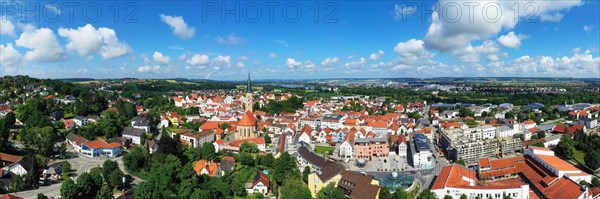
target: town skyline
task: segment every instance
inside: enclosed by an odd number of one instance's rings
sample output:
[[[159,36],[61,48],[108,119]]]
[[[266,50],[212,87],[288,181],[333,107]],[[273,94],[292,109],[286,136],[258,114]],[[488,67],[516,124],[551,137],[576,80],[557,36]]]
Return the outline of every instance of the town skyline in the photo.
[[[0,75],[27,75],[39,78],[72,78],[79,77],[103,79],[128,77],[154,79],[166,77],[220,80],[242,80],[236,74],[250,72],[258,79],[384,78],[463,77],[600,77],[599,1],[560,1],[550,4],[545,1],[515,2],[480,1],[458,2],[444,0],[428,2],[401,1],[364,5],[359,2],[289,2],[273,4],[273,12],[267,9],[272,2],[229,2],[220,4],[212,2],[199,3],[195,6],[184,6],[186,2],[176,1],[169,7],[163,7],[155,2],[137,2],[114,5],[110,2],[35,2],[3,1],[0,28],[2,50]],[[526,3],[538,11],[530,16],[525,9]],[[37,11],[29,13],[23,11],[22,6],[36,7]],[[490,9],[497,6],[501,17],[496,19]],[[101,11],[101,15],[93,15],[92,8]],[[71,7],[70,3],[78,3],[78,7]],[[302,13],[297,18],[294,9]],[[254,21],[253,13],[260,17]],[[573,38],[566,42],[561,38]]]

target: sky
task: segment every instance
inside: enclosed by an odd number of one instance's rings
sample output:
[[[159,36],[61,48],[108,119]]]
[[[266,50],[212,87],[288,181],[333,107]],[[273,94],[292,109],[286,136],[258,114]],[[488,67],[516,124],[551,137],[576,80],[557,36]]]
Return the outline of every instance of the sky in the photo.
[[[243,80],[249,72],[254,79],[384,78],[421,77],[555,77],[600,78],[600,2],[593,0],[546,0],[540,1],[516,0],[454,1],[450,0],[426,1],[274,1],[189,1],[84,1],[26,1],[0,0],[0,75],[26,75],[42,78],[180,78],[226,80]]]

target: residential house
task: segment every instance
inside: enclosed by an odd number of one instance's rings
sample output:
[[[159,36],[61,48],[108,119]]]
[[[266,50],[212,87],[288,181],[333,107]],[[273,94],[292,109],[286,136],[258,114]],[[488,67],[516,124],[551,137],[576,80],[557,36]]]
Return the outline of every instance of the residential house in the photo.
[[[372,160],[373,157],[387,157],[389,154],[389,150],[388,146],[387,139],[383,138],[356,138],[353,147],[353,157],[359,159],[365,159]]]
[[[256,172],[252,182],[250,183],[246,183],[245,188],[247,193],[249,194],[260,193],[264,195],[268,195],[270,192],[270,182],[268,176],[261,172]]]
[[[371,176],[356,172],[352,171],[341,171],[341,178],[337,185],[344,191],[344,195],[348,198],[363,198],[378,199],[380,190],[379,184],[378,180]]]
[[[349,158],[353,157],[353,151],[355,139],[356,139],[355,130],[353,130],[348,133],[344,139],[344,140],[340,146],[338,153],[339,157],[342,158]]]
[[[398,155],[401,157],[407,157],[408,145],[406,137],[402,134],[400,134],[398,140]]]
[[[141,144],[142,136],[146,136],[146,134],[144,130],[142,129],[131,127],[125,127],[122,132],[122,136],[126,138],[131,139],[131,142],[134,144],[139,145]]]
[[[203,160],[198,160],[195,164],[194,168],[193,168],[197,175],[207,175],[211,177],[221,176],[219,175],[221,174],[219,164],[211,161]]]
[[[121,147],[123,146],[119,143],[108,143],[103,140],[98,139],[98,140],[91,141],[85,142],[81,144],[81,151],[80,153],[85,156],[91,157],[95,157],[103,155],[111,157],[119,156],[122,152]]]
[[[82,116],[76,116],[71,120],[77,124],[77,126],[85,126],[89,124],[89,122],[87,118]]]
[[[150,129],[151,125],[150,121],[145,117],[138,117],[140,116],[133,118],[131,121],[131,126],[134,128],[141,129],[145,131],[146,133],[150,133]]]
[[[175,134],[180,136],[180,141],[183,142],[187,142],[192,145],[190,146],[197,147],[201,147],[205,142],[212,143],[215,139],[214,130],[205,130],[200,132],[192,130],[183,130],[185,131],[177,132],[173,132],[171,133],[171,137],[175,138]]]
[[[221,170],[223,174],[221,175],[223,175],[225,171],[230,171],[234,170],[236,166],[236,162],[234,157],[230,156],[224,156],[221,160],[219,164]]]
[[[17,175],[21,176],[26,175],[32,168],[34,159],[28,156],[21,156],[4,153],[0,152],[0,163],[3,171],[11,172]]]

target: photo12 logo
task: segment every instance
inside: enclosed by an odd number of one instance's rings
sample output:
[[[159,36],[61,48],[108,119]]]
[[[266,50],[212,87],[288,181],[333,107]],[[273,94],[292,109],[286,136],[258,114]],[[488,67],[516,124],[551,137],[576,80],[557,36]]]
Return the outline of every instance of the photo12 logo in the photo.
[[[502,20],[510,19],[516,22],[520,21],[527,23],[535,23],[539,22],[539,5],[533,1],[499,2],[487,1],[465,1],[429,2],[416,1],[418,2],[404,2],[395,6],[394,11],[394,16],[398,21],[407,22],[412,16],[420,15],[421,22],[428,22],[428,20],[441,21],[449,23],[455,23],[462,22],[475,23],[477,18],[489,23],[496,23]],[[435,14],[435,17],[431,17]]]
[[[98,22],[104,18],[110,18],[115,23],[138,23],[139,19],[135,17],[139,11],[139,5],[135,2],[107,1],[92,1],[86,2],[63,1],[59,2],[0,2],[0,11],[1,15],[12,17],[23,22],[47,22],[54,23],[64,21],[72,23],[76,20],[83,20],[88,23]]]
[[[302,20],[311,20],[315,23],[338,23],[337,15],[339,11],[339,7],[337,3],[333,2],[280,2],[276,1],[260,2],[233,2],[225,1],[223,2],[201,2],[200,8],[202,24],[212,21],[218,21],[222,23],[238,23],[242,22],[249,23],[257,23],[262,21],[266,21],[270,23],[281,22],[296,23]]]

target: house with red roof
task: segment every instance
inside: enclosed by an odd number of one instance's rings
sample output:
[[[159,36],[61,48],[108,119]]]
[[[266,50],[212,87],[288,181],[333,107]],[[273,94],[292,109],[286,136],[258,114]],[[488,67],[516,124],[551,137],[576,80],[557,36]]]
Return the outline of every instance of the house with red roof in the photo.
[[[221,173],[221,171],[218,163],[210,161],[204,160],[198,160],[195,164],[193,169],[197,175],[207,175],[213,177],[219,176]]]
[[[248,194],[259,193],[266,195],[270,193],[270,185],[269,177],[265,174],[261,172],[257,172],[254,177],[252,182],[250,183],[246,183],[245,187],[246,191]]]
[[[98,140],[83,142],[85,143],[81,143],[81,149],[80,153],[85,156],[91,157],[95,157],[103,155],[111,157],[119,156],[122,152],[121,148],[123,148],[121,144],[116,142],[108,143],[103,140],[99,139]]]

